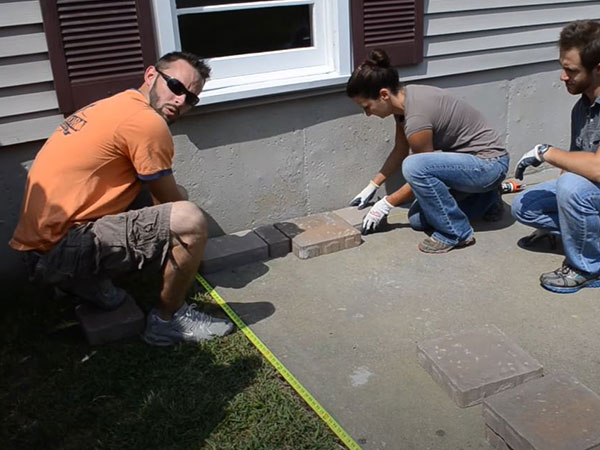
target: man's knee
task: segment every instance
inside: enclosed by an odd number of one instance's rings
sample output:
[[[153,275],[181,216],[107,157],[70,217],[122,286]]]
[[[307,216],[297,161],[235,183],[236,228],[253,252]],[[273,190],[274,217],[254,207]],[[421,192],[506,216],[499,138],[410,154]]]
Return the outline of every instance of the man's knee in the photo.
[[[557,181],[556,192],[557,200],[559,208],[570,207],[581,207],[586,202],[582,199],[587,198],[586,194],[592,185],[587,179],[578,175],[571,173],[564,173]]]
[[[180,201],[172,203],[170,228],[172,233],[182,238],[191,239],[193,243],[204,244],[207,239],[207,222],[205,216],[197,205],[189,201]],[[192,242],[185,242],[191,244]]]

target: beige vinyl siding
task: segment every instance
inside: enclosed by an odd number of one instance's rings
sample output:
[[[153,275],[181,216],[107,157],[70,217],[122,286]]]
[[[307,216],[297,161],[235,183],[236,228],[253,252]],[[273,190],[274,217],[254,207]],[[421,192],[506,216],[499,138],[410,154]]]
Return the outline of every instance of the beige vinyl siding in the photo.
[[[418,65],[400,69],[401,77],[407,81],[467,73],[558,60],[556,44],[560,31],[565,24],[578,19],[600,19],[600,0],[425,0],[424,37],[424,61]]]
[[[58,113],[58,105],[54,87],[46,40],[44,32],[40,5],[38,1],[13,1],[0,4],[0,147],[47,138],[63,119],[62,115]]]

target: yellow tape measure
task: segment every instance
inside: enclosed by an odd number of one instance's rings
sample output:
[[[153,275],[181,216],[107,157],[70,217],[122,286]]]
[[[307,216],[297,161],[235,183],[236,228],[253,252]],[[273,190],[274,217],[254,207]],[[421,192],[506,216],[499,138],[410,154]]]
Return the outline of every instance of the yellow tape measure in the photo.
[[[361,448],[343,428],[339,424],[301,384],[256,335],[241,319],[223,299],[200,274],[195,274],[198,281],[225,312],[250,341],[293,388],[301,397],[330,428],[350,450],[361,450]]]

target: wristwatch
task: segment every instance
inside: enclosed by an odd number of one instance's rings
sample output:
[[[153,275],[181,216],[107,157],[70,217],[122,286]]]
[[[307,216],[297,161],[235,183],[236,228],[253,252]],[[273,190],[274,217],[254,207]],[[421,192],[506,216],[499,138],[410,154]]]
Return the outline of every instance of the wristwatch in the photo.
[[[539,144],[537,148],[537,155],[539,159],[543,162],[545,161],[544,154],[548,151],[551,146],[552,145],[546,144]]]

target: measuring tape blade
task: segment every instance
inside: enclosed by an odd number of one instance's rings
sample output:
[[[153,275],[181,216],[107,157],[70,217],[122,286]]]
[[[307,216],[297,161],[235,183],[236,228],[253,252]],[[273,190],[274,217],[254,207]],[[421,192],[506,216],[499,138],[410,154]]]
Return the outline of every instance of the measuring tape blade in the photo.
[[[196,274],[197,280],[251,342],[288,383],[313,410],[327,425],[350,450],[361,450],[361,448],[352,438],[309,392],[279,360],[258,337],[241,319],[216,291],[200,274]]]

